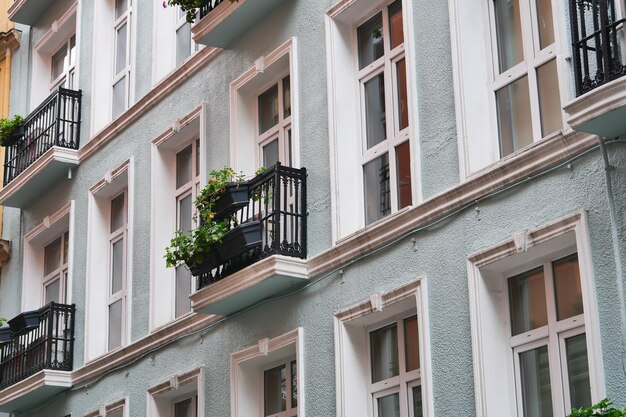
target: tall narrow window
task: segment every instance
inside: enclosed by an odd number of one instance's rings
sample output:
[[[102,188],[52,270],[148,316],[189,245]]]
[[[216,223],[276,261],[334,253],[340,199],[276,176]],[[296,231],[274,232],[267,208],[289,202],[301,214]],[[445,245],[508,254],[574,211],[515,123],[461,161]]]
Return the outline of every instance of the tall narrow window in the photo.
[[[258,127],[257,142],[257,146],[259,158],[259,166],[270,167],[279,162],[286,165],[292,166],[292,151],[291,90],[291,80],[289,75],[285,77],[258,96],[258,114],[257,123]]]
[[[264,383],[264,397],[263,408],[265,417],[297,417],[298,413],[297,366],[296,360],[291,360],[270,369],[264,371],[264,375],[263,379]]]
[[[51,68],[50,91],[52,91],[59,87],[71,89],[75,89],[75,75],[76,53],[76,38],[73,34],[68,41],[63,44],[51,58]]]
[[[358,61],[361,105],[363,140],[361,161],[363,173],[365,213],[365,223],[369,224],[378,220],[392,212],[412,204],[412,197],[408,105],[407,75],[404,38],[403,15],[401,0],[397,0],[381,10],[357,28]]]
[[[177,229],[186,234],[194,227],[194,207],[193,203],[196,198],[199,187],[199,139],[197,139],[176,154],[176,190],[175,194],[177,211]],[[192,286],[193,280],[190,271],[183,265],[178,265],[175,271],[176,276],[175,295],[175,317],[179,317],[191,310],[189,295],[193,290]]]
[[[496,103],[501,157],[506,156],[558,130],[563,126],[556,58],[556,48],[552,6],[552,0],[492,0],[492,31],[495,35],[494,44],[494,71],[496,75],[493,85]]]
[[[68,249],[69,231],[65,233],[46,246],[44,250],[44,266],[43,289],[43,297],[42,304],[46,305],[51,302],[60,303],[65,303],[67,291],[68,261]]]
[[[381,328],[369,332],[370,373],[369,393],[372,399],[373,415],[380,417],[398,417],[402,416],[417,417],[422,417],[418,328],[417,316],[397,320]]]
[[[186,19],[186,13],[181,8],[177,8],[176,15],[176,25],[175,23],[176,31],[175,35],[176,45],[176,66],[178,66],[184,62],[195,50],[196,46],[192,39],[191,28],[191,24]]]
[[[115,0],[114,44],[114,67],[112,85],[112,116],[115,118],[128,108],[129,102],[130,80],[131,32],[131,22],[132,0]]]
[[[124,337],[126,325],[125,315],[126,307],[126,271],[127,267],[126,263],[127,227],[127,202],[125,190],[110,201],[109,250],[109,288],[108,311],[108,350],[114,349],[124,344]]]
[[[577,254],[546,264],[538,268],[508,279],[510,318],[511,316],[511,345],[514,354],[518,397],[518,417],[547,417],[567,414],[572,408],[586,407],[591,405],[591,394],[581,287]]]

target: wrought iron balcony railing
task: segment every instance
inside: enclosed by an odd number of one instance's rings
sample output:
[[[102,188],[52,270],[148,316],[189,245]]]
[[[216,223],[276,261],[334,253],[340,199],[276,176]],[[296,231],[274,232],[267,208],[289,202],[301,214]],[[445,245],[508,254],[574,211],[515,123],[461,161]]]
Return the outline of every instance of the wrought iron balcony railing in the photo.
[[[198,290],[210,284],[271,255],[282,255],[306,259],[307,250],[306,241],[307,233],[306,168],[299,169],[283,166],[279,163],[249,181],[249,202],[231,216],[232,232],[236,227],[243,228],[253,224],[260,233],[260,242],[249,248],[227,248],[227,252],[237,252],[236,256],[221,258],[211,270],[198,275]],[[230,244],[225,236],[222,245],[231,245],[244,244],[240,241]]]
[[[201,6],[200,5],[199,15],[200,19],[201,19],[208,15],[211,11],[225,0],[205,0]],[[225,1],[229,1],[231,0],[227,0]]]
[[[6,146],[4,170],[4,182],[5,186],[30,166],[48,150],[54,146],[70,149],[78,149],[79,145],[81,114],[81,100],[82,92],[60,88],[41,103],[25,120],[23,125],[24,131],[23,135]]]
[[[71,371],[73,363],[75,305],[60,304],[52,302],[38,310],[22,314],[9,321],[11,328],[11,340],[0,345],[0,389],[4,389],[27,378],[44,369],[67,371]]]
[[[625,57],[623,53],[625,49],[624,26],[626,19],[618,19],[615,5],[613,0],[570,0],[571,33],[573,44],[573,50],[574,70],[577,96],[582,95],[602,85],[620,77],[626,75]]]

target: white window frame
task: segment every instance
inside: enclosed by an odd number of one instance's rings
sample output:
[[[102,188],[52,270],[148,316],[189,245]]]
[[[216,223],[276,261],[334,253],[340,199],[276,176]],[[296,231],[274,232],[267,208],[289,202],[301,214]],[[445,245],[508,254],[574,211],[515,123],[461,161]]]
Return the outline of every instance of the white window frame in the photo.
[[[285,366],[285,378],[287,386],[286,405],[286,410],[278,413],[266,415],[265,412],[265,403],[261,403],[262,413],[262,417],[298,417],[299,415],[298,411],[299,407],[293,407],[291,403],[291,390],[290,392],[292,378],[291,367],[291,363],[295,361],[297,369],[298,363],[297,359],[294,355],[282,359],[282,360],[272,362],[272,363],[263,367],[261,373],[263,390],[262,397],[264,401],[264,394],[265,388],[264,373],[269,370],[282,366]]]
[[[118,0],[113,0],[113,15],[114,19],[113,26],[113,51],[112,68],[111,72],[113,75],[111,86],[111,109],[112,119],[117,118],[129,108],[130,100],[131,57],[132,53],[131,49],[132,45],[132,22],[133,0],[128,0],[126,11],[118,18],[115,18],[115,5]],[[117,60],[117,43],[118,29],[127,24],[126,33],[126,54],[125,58],[126,66],[116,74]],[[125,98],[124,108],[120,109],[118,114],[115,116],[114,101],[114,94],[113,92],[115,85],[125,78],[125,85],[124,100]]]
[[[110,199],[109,207],[114,199],[122,195],[124,196],[124,218],[123,225],[118,229],[114,231],[109,231],[109,249],[108,254],[109,260],[108,264],[109,268],[108,277],[109,277],[108,290],[107,311],[108,315],[107,326],[107,350],[116,350],[117,348],[111,348],[109,339],[110,333],[109,327],[111,322],[110,315],[110,308],[112,304],[121,300],[122,304],[122,322],[120,323],[121,339],[120,346],[126,345],[127,311],[127,274],[128,266],[127,262],[128,240],[128,190],[124,189],[122,192],[115,195]],[[122,285],[120,290],[116,293],[112,293],[113,277],[113,245],[123,239],[122,278]],[[109,208],[109,225],[111,218],[111,208]]]
[[[41,304],[45,305],[45,297],[46,287],[58,279],[60,288],[60,303],[64,304],[66,299],[68,267],[69,253],[65,254],[66,248],[66,242],[69,238],[69,229],[52,240],[46,245],[44,247],[44,263],[45,261],[45,249],[54,242],[59,239],[61,240],[61,249],[59,255],[60,256],[58,268],[48,274],[43,276],[42,283],[43,287],[42,292],[42,300]],[[68,253],[69,251],[69,242],[67,242],[68,246]],[[45,262],[44,264],[44,274],[45,272]]]
[[[198,398],[197,394],[193,394],[191,395],[184,395],[173,400],[172,401],[172,417],[177,417],[175,412],[176,408],[176,405],[181,402],[191,399],[192,405],[192,417],[199,417],[197,416],[197,412],[199,405]]]
[[[534,230],[523,230],[503,242],[470,256],[468,260],[468,275],[476,406],[477,415],[488,417],[498,417],[503,414],[521,416],[520,385],[517,381],[519,374],[519,361],[511,355],[512,350],[520,351],[548,344],[546,339],[568,337],[582,332],[586,333],[588,363],[592,402],[597,402],[605,397],[604,377],[600,345],[599,324],[589,238],[587,214],[583,211],[565,217]],[[547,326],[513,337],[511,331],[508,286],[508,277],[530,270],[540,264],[560,259],[574,253],[578,254],[583,301],[584,323],[580,325],[580,315],[551,325],[555,327],[555,332],[549,332]],[[549,343],[554,347],[549,352],[553,405],[558,415],[567,413],[562,400],[564,389],[565,367],[561,366],[558,341]],[[520,343],[528,335],[534,340],[528,346]],[[554,371],[561,367],[561,374]]]
[[[198,45],[194,42],[192,33],[191,32],[191,28],[192,24],[186,21],[186,12],[183,12],[181,8],[177,6],[174,16],[174,42],[175,46],[174,50],[174,54],[175,68],[181,65],[191,57],[194,53],[198,51]],[[190,48],[185,59],[181,62],[175,62],[177,61],[179,46],[177,40],[178,31],[185,25],[190,25]]]
[[[291,109],[288,117],[284,116],[285,107],[284,98],[284,80],[289,77],[290,89],[291,91],[291,77],[288,71],[278,76],[276,80],[259,92],[256,99],[255,124],[256,139],[257,167],[265,166],[263,158],[263,148],[275,140],[278,140],[278,161],[285,165],[290,166],[289,160],[293,160],[293,142],[292,119],[293,112]],[[277,124],[263,132],[260,132],[260,105],[259,100],[260,96],[275,86],[277,86],[278,102],[278,120]],[[291,148],[287,145],[290,130],[292,137],[291,142]]]
[[[83,416],[86,417],[106,417],[110,415],[110,413],[117,411],[121,409],[124,417],[129,417],[129,398],[127,397],[121,400],[102,406],[97,410],[89,413]]]
[[[376,398],[396,392],[405,392],[400,395],[401,417],[412,417],[412,388],[416,385],[421,385],[423,417],[434,416],[432,390],[432,381],[430,371],[430,343],[428,318],[428,307],[423,298],[427,291],[427,283],[425,278],[419,278],[402,286],[383,293],[373,294],[369,299],[341,311],[335,314],[335,331],[337,410],[337,417],[353,417],[370,416],[377,417]],[[420,369],[375,383],[371,383],[371,370],[370,332],[393,323],[403,323],[405,319],[417,316],[418,324]],[[398,328],[398,340],[404,350],[404,339],[400,340],[401,332]],[[400,361],[405,357],[399,356]],[[403,354],[403,350],[398,353]]]
[[[193,417],[205,417],[205,397],[206,371],[205,367],[201,366],[190,371],[179,374],[171,375],[168,380],[149,388],[147,392],[147,406],[146,411],[148,416],[163,417],[175,417],[175,404],[193,397],[192,402],[196,404],[196,408],[193,411]],[[187,386],[186,391],[179,394],[176,392],[180,389],[183,390],[182,386]],[[160,404],[157,402],[165,402]]]
[[[50,92],[54,91],[68,81],[68,83],[64,88],[72,89],[76,89],[76,76],[75,72],[76,64],[76,55],[72,61],[72,55],[71,40],[74,39],[74,52],[77,53],[76,35],[75,33],[71,35],[57,51],[52,54],[50,58],[51,64],[51,72],[52,70],[52,60],[55,55],[63,49],[66,49],[67,55],[67,59],[69,64],[67,68],[64,68],[60,75],[50,82]]]

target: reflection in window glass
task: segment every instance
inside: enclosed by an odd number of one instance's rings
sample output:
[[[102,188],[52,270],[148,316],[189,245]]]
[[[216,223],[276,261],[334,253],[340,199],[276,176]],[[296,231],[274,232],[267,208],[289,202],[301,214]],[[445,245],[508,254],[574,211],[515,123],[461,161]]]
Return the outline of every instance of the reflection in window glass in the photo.
[[[175,316],[180,317],[191,310],[191,306],[189,296],[191,292],[191,283],[192,279],[190,271],[183,265],[181,265],[176,267],[176,283],[175,306]]]
[[[179,188],[191,181],[192,177],[192,145],[190,145],[181,151],[176,155],[176,188]]]
[[[536,0],[537,16],[537,22],[539,34],[539,39],[540,49],[543,49],[555,42],[554,33],[552,9],[551,0]]]
[[[398,114],[398,130],[400,131],[409,126],[408,113],[407,81],[406,66],[406,62],[404,58],[396,63],[397,80]]]
[[[543,267],[539,269],[513,277],[508,280],[511,315],[512,331],[514,335],[522,333],[547,325],[547,311]]]
[[[398,208],[400,209],[412,205],[411,182],[410,146],[409,140],[396,147],[396,162],[397,176],[398,198]]]
[[[120,409],[115,409],[117,410],[107,412],[106,417],[124,417],[124,413],[123,408],[118,408]]]
[[[528,82],[528,77],[524,76],[516,81],[502,88],[496,92],[496,98],[499,126],[499,132],[501,151],[501,156],[504,157],[532,143],[533,139],[530,109],[530,102]]]
[[[369,224],[382,218],[390,213],[391,209],[390,181],[389,168],[389,162],[388,153],[385,154],[365,164],[363,168],[364,172],[365,215],[366,224]]]
[[[275,139],[267,145],[263,147],[263,166],[268,167],[272,167],[278,162],[279,158],[279,150],[278,139]]]
[[[568,373],[568,377],[570,392],[571,408],[590,407],[592,404],[587,354],[586,341],[586,335],[582,334],[565,340]]]
[[[576,255],[553,263],[553,270],[555,293],[557,312],[557,320],[563,320],[583,313],[582,291],[581,286],[578,259]]]
[[[417,386],[412,388],[413,412],[413,417],[423,417],[422,397],[422,393],[421,386]]]
[[[45,297],[44,304],[45,306],[51,302],[59,303],[61,299],[60,292],[61,287],[60,284],[61,280],[58,278],[46,285],[44,292],[45,292],[44,297]]]
[[[420,367],[418,326],[417,315],[404,320],[404,330],[406,370],[407,372],[421,368]]]
[[[44,275],[47,275],[54,271],[60,267],[62,238],[60,237],[53,242],[45,247],[44,254]]]
[[[285,365],[282,365],[264,372],[264,415],[267,416],[275,414],[286,410],[286,370]]]
[[[287,77],[283,79],[283,101],[284,113],[283,118],[287,118],[292,115],[291,114],[291,101],[290,80],[290,76],[287,76]]]
[[[384,55],[383,31],[382,13],[379,13],[357,28],[359,63],[359,68],[362,69]]]
[[[108,350],[111,350],[121,346],[122,334],[122,300],[118,300],[109,306],[109,335]]]
[[[390,5],[388,10],[389,12],[390,43],[391,49],[395,48],[397,46],[401,45],[404,41],[403,26],[402,9],[402,5],[401,0],[397,0]]]
[[[192,228],[192,218],[193,202],[192,195],[190,194],[180,200],[179,207],[179,230],[187,235]]]
[[[123,193],[111,200],[111,214],[110,231],[111,233],[116,231],[123,227],[125,220],[125,194]]]
[[[115,13],[116,19],[120,17],[125,13],[128,8],[128,0],[116,0],[115,3]]]
[[[519,63],[523,60],[523,53],[521,23],[519,0],[494,0],[495,4],[496,30],[497,41],[500,73],[502,73]]]
[[[399,367],[397,325],[394,323],[370,333],[370,344],[371,360],[372,382],[375,383],[393,377],[399,374]]]
[[[377,402],[378,404],[378,417],[400,417],[400,407],[399,394],[394,394],[379,398]]]
[[[51,81],[55,81],[64,71],[68,67],[67,54],[67,43],[61,47],[61,49],[52,56],[51,65]]]
[[[548,352],[547,345],[542,347],[521,353],[520,356],[520,370],[521,376],[524,417],[552,417],[553,413],[551,391]]]
[[[385,103],[385,94],[384,75],[382,73],[364,83],[365,109],[367,147],[368,149],[382,142],[386,139],[386,126]]]
[[[113,118],[115,118],[120,114],[126,109],[126,77],[124,77],[113,86],[113,105],[112,109]]]
[[[279,116],[278,113],[278,85],[274,85],[258,97],[259,115],[259,134],[263,133],[277,124]]]
[[[194,417],[193,408],[193,398],[188,398],[186,399],[175,403],[174,408],[174,417]]]
[[[537,70],[537,77],[539,100],[541,117],[542,135],[546,136],[562,128],[563,124],[561,110],[560,94],[556,62],[556,58],[541,66]]]
[[[126,52],[127,44],[127,32],[128,26],[126,23],[117,29],[117,33],[116,40],[117,38],[116,53],[116,67],[115,75],[119,74],[126,66],[126,58],[127,50]]]
[[[121,239],[113,243],[111,253],[111,295],[112,295],[122,290],[123,280],[123,265],[124,245],[124,241],[125,240]]]
[[[176,66],[178,66],[184,62],[191,54],[191,23],[184,23],[180,28],[176,30]]]

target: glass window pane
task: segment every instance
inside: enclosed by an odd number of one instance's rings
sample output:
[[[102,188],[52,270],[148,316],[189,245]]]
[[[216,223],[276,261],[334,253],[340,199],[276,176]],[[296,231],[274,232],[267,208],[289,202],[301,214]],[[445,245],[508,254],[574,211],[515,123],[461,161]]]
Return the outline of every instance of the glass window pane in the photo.
[[[123,227],[125,222],[125,194],[123,193],[111,200],[111,213],[110,232],[116,231]]]
[[[366,122],[367,147],[368,149],[380,143],[386,139],[386,126],[385,103],[385,97],[384,74],[382,73],[364,83],[365,114]]]
[[[191,23],[184,23],[176,32],[176,64],[177,66],[184,62],[191,54]]]
[[[62,244],[62,238],[60,237],[45,247],[44,254],[44,275],[47,275],[60,267]]]
[[[377,401],[378,417],[400,417],[400,410],[399,393],[394,394],[379,398]]]
[[[259,111],[259,135],[277,124],[279,119],[278,98],[278,85],[276,84],[260,95],[258,99]]]
[[[292,151],[293,153],[292,146],[292,133],[291,128],[287,130],[286,152],[286,158],[288,166],[293,167],[293,162]]]
[[[51,81],[56,80],[63,72],[68,66],[67,57],[67,44],[65,44],[52,56],[51,63]]]
[[[388,153],[385,154],[364,165],[364,183],[365,205],[365,219],[367,225],[382,218],[390,213],[391,209],[390,182]]]
[[[200,174],[200,162],[201,164],[200,157],[200,142],[198,138],[195,143],[195,161],[196,167],[195,174],[197,178]]]
[[[409,141],[407,141],[396,147],[397,182],[398,190],[398,208],[400,209],[412,205],[411,182],[410,146]]]
[[[399,375],[399,369],[398,340],[397,326],[395,323],[371,332],[370,337],[371,366],[372,382],[374,383]]]
[[[408,113],[408,105],[406,63],[405,58],[396,63],[397,81],[398,115],[398,130],[400,131],[409,126]]]
[[[193,206],[192,196],[188,195],[179,201],[179,230],[186,234],[192,229],[192,216]]]
[[[175,307],[175,313],[176,317],[179,317],[191,310],[191,306],[189,296],[191,292],[191,283],[192,279],[190,271],[185,266],[181,265],[176,267],[176,284]]]
[[[278,154],[279,152],[279,148],[278,139],[271,141],[268,145],[263,147],[263,166],[268,167],[272,167],[278,162],[279,158]]]
[[[76,38],[74,34],[70,39],[70,53],[69,62],[70,66],[75,64],[76,48]]]
[[[524,417],[553,417],[548,352],[547,345],[542,347],[522,353],[520,355],[520,367],[522,390]]]
[[[114,349],[121,346],[122,332],[122,300],[120,299],[109,306],[109,337],[108,348],[109,350]]]
[[[175,403],[174,410],[174,417],[194,417],[193,410],[193,398],[189,398],[182,401]]]
[[[286,410],[286,369],[284,365],[264,371],[264,415],[266,416],[275,414]]]
[[[537,76],[539,100],[541,117],[542,135],[546,136],[562,128],[563,126],[561,110],[560,94],[557,71],[556,59],[554,59],[541,66],[537,70]]]
[[[122,26],[117,29],[116,34],[116,67],[115,75],[119,74],[126,66],[127,40],[127,32],[128,26],[125,22]]]
[[[293,408],[297,407],[298,396],[297,383],[298,378],[297,377],[297,363],[295,360],[291,362],[291,408]]]
[[[391,49],[395,48],[404,42],[403,26],[402,9],[402,5],[401,0],[397,0],[392,4],[388,8],[389,14],[390,39]]]
[[[554,35],[553,18],[552,11],[551,0],[536,0],[537,17],[537,21],[539,36],[540,49],[547,47],[555,42]]]
[[[115,118],[125,110],[126,110],[126,77],[124,77],[113,86],[113,105],[112,110],[113,118]]]
[[[287,118],[292,115],[291,114],[291,101],[290,80],[290,76],[287,76],[287,77],[283,79],[283,92],[284,114],[283,118]]]
[[[112,295],[122,290],[123,285],[124,251],[124,239],[121,239],[113,243],[111,251],[111,295]]]
[[[50,304],[48,303],[52,302],[59,303],[61,300],[61,293],[60,295],[61,285],[60,286],[61,281],[59,277],[45,286],[45,291],[44,298],[45,296],[44,305]]]
[[[362,69],[384,55],[382,13],[379,13],[373,17],[362,25],[357,28],[359,63],[359,68]]]
[[[590,407],[592,404],[589,375],[586,341],[586,335],[582,334],[565,340],[568,374],[568,380],[571,404],[571,408]]]
[[[418,369],[420,368],[419,345],[418,323],[417,316],[412,317],[404,320],[405,357],[406,363],[406,368],[407,372]]]
[[[421,386],[417,386],[412,388],[412,397],[413,413],[413,417],[423,417],[422,397],[422,393]]]
[[[578,259],[576,255],[575,256],[560,260],[553,263],[553,270],[555,293],[557,312],[557,320],[563,320],[583,313],[582,291],[581,286]]]
[[[527,76],[525,76],[497,91],[496,96],[501,154],[502,158],[532,143],[533,139],[531,122],[529,89]]]
[[[113,411],[109,412],[106,413],[106,417],[124,417],[124,413],[123,408],[120,408]]]
[[[180,188],[192,180],[192,145],[189,145],[184,149],[176,154],[176,188]]]
[[[115,3],[115,13],[116,19],[120,17],[125,13],[128,8],[128,0],[116,0]]]
[[[523,51],[519,0],[495,0],[496,32],[500,73],[504,72],[523,60]]]
[[[69,239],[69,231],[63,235],[63,265],[67,264],[68,260]]]
[[[543,267],[538,269],[508,279],[512,329],[513,335],[523,333],[547,325],[547,311]]]

